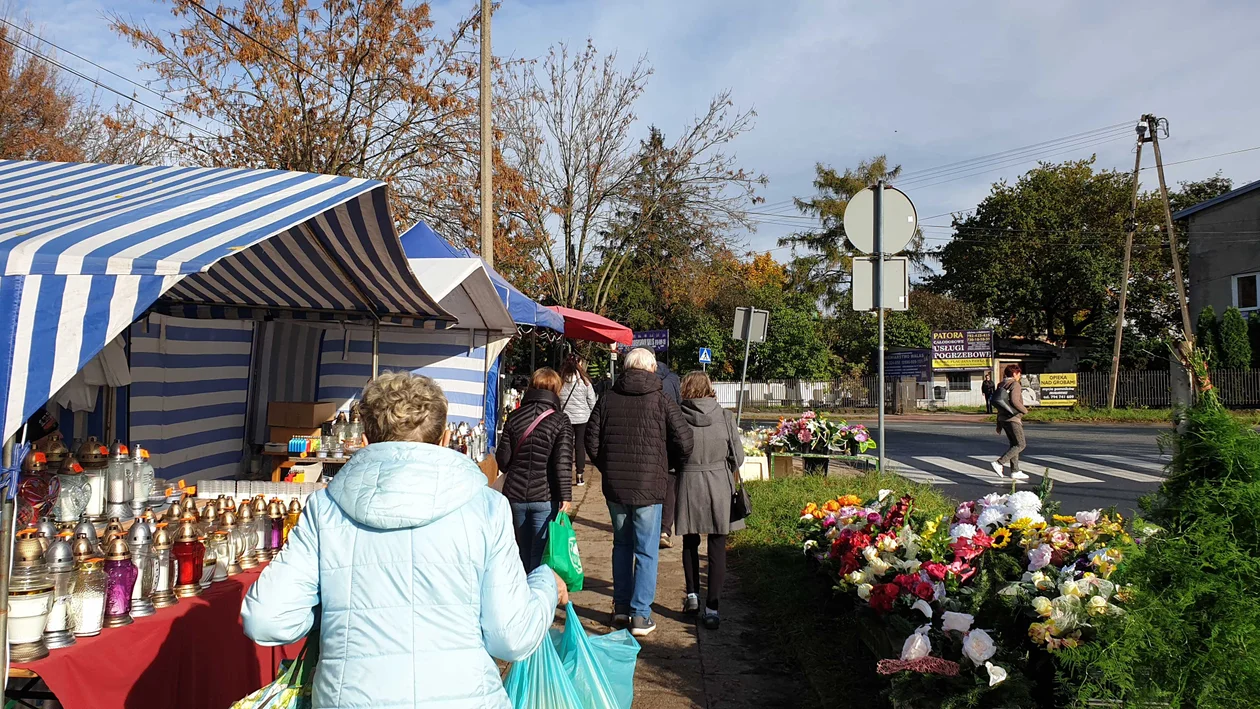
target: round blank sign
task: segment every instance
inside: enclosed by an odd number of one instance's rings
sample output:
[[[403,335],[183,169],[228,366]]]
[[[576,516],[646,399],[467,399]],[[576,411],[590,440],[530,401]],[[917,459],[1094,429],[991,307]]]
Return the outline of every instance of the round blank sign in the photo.
[[[897,253],[904,249],[913,236],[917,228],[917,214],[911,201],[904,193],[891,186],[884,186],[882,198],[882,209],[883,215],[881,239],[881,252],[886,253]],[[871,253],[875,252],[874,235],[874,188],[867,188],[857,193],[849,200],[843,215],[843,226],[849,242],[860,252]]]

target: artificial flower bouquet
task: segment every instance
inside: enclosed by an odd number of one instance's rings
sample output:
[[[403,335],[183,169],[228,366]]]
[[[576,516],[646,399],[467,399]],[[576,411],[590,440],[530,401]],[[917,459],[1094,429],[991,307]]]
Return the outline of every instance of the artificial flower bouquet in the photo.
[[[866,427],[860,424],[848,424],[842,420],[834,420],[807,410],[802,416],[796,419],[781,419],[777,428],[770,435],[767,442],[769,448],[788,453],[799,454],[830,454],[834,452],[855,450],[863,453],[877,446]]]
[[[1019,703],[1030,691],[1028,674],[1053,677],[1053,666],[1044,653],[1088,641],[1096,625],[1120,615],[1124,592],[1107,579],[1123,559],[1123,546],[1132,543],[1119,519],[1096,510],[1044,519],[1041,496],[1027,491],[992,495],[959,504],[951,518],[919,519],[914,516],[913,498],[882,490],[875,500],[862,500],[850,494],[802,509],[800,521],[805,553],[827,571],[838,593],[851,596],[867,627],[868,645],[881,657],[878,672],[893,676],[893,695],[931,697],[1000,693],[1002,702]]]
[[[741,433],[743,452],[746,457],[765,457],[769,438],[773,429],[763,428],[757,428],[750,431]]]

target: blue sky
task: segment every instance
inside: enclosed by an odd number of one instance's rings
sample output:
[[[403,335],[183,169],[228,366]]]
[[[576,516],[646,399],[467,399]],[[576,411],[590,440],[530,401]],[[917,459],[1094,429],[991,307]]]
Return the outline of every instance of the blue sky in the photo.
[[[809,194],[815,162],[842,167],[883,152],[910,173],[1124,122],[1150,111],[1169,118],[1172,136],[1163,144],[1165,160],[1175,162],[1259,146],[1260,135],[1250,129],[1260,105],[1255,79],[1260,50],[1253,33],[1260,24],[1260,4],[1239,1],[1189,4],[1175,0],[1040,3],[967,1],[887,3],[804,0],[503,0],[492,34],[496,54],[535,58],[556,41],[580,43],[590,37],[602,51],[617,51],[626,62],[645,53],[656,71],[638,109],[642,132],[652,122],[670,134],[701,110],[715,91],[730,87],[737,104],[757,110],[757,127],[734,146],[742,164],[769,176],[766,213],[793,214],[785,200]],[[109,30],[106,14],[116,12],[163,26],[171,21],[165,2],[151,0],[9,0],[48,38],[129,77],[142,78],[139,54]],[[973,170],[905,186],[925,224],[948,224],[944,213],[973,207],[995,179],[1013,178],[1033,165],[1029,161],[987,171]],[[1169,166],[1169,182],[1207,177],[1219,170],[1240,184],[1260,178],[1260,150]],[[1101,166],[1132,169],[1132,139],[1128,135],[1097,145],[1085,141],[1052,159],[1083,157],[1097,150]],[[800,219],[772,216],[744,238],[750,248],[768,249]],[[440,25],[471,8],[472,2],[435,1],[434,14]],[[936,244],[949,232],[930,228],[929,236]],[[1155,187],[1153,171],[1144,172],[1144,187]],[[93,76],[99,71],[64,58]],[[101,79],[126,87],[107,75]]]

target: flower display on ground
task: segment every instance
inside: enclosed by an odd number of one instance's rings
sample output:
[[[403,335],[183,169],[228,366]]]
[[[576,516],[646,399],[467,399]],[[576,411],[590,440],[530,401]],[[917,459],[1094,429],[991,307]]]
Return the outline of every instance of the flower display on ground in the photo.
[[[957,681],[988,691],[1017,691],[1012,685],[1026,684],[1024,674],[1031,653],[1053,652],[1089,641],[1098,625],[1123,614],[1120,590],[1108,578],[1124,558],[1123,549],[1132,544],[1119,515],[1092,510],[1069,516],[1043,514],[1043,497],[1029,491],[990,495],[959,504],[951,517],[920,518],[915,515],[913,498],[882,493],[875,499],[863,500],[851,495],[805,506],[799,520],[805,551],[831,578],[837,592],[869,612],[869,624],[883,632],[890,643],[878,670],[900,682],[928,675],[949,675],[949,668],[958,668]]]
[[[770,432],[766,440],[766,447],[776,451],[799,454],[826,454],[852,452],[863,453],[876,448],[876,442],[863,424],[849,424],[842,420],[833,420],[808,410],[798,419],[781,419],[777,428]]]

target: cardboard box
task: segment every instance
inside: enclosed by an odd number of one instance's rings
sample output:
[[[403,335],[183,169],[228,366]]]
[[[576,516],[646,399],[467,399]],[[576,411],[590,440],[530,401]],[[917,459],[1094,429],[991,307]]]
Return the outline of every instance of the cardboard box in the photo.
[[[319,425],[313,428],[291,427],[270,426],[269,433],[269,442],[276,443],[281,443],[287,445],[290,439],[295,436],[318,436],[322,433]]]
[[[330,420],[337,414],[338,404],[334,402],[269,402],[267,413],[267,425],[275,427],[298,428],[318,427],[322,424]]]

